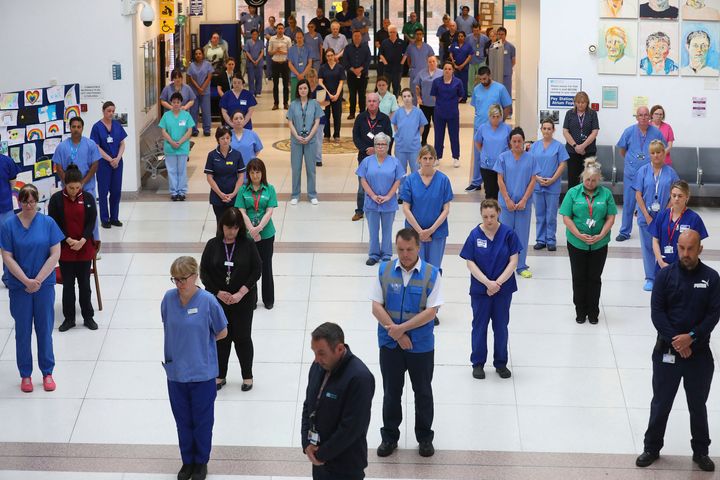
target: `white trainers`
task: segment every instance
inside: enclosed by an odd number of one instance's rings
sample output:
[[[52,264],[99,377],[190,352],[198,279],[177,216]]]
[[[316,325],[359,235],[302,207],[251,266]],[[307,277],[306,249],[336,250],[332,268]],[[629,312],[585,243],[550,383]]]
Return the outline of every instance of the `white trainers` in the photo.
[[[292,198],[290,201],[290,205],[297,205],[298,203],[298,198]]]
[[[310,198],[310,203],[313,205],[318,205],[319,202],[317,198],[312,198],[311,200]]]
[[[453,161],[453,167],[455,168],[459,168],[460,166],[460,160],[458,158],[454,158]]]

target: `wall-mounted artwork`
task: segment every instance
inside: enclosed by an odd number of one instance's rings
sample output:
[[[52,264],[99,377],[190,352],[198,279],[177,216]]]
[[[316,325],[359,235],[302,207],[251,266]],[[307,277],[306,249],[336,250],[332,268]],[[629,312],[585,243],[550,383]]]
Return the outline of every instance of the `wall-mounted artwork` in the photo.
[[[690,20],[701,21],[705,20],[716,21],[720,20],[720,0],[681,0],[681,12],[682,20]]]
[[[638,43],[639,69],[641,75],[664,76],[676,76],[679,72],[681,46],[678,39],[678,24],[674,22],[653,21],[655,22],[640,22]]]
[[[632,75],[636,73],[638,63],[637,48],[637,22],[628,20],[600,20],[599,25],[598,54],[598,73],[605,74],[621,74]]]
[[[640,0],[639,13],[640,18],[677,20],[679,13],[678,0]]]
[[[682,22],[682,31],[680,39],[682,44],[681,51],[681,66],[680,73],[684,76],[692,76],[711,77],[719,75],[720,52],[718,45],[720,34],[720,23],[710,22]]]
[[[600,18],[638,18],[638,4],[637,0],[600,0]]]

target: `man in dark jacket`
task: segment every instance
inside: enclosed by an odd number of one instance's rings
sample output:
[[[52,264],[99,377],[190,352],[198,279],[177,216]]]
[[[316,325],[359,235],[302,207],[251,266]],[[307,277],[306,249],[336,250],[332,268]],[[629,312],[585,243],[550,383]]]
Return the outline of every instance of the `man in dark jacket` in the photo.
[[[315,361],[310,368],[305,400],[303,405],[301,435],[303,451],[312,464],[313,480],[362,480],[367,466],[367,435],[375,386],[374,377],[362,361],[354,356],[344,341],[344,333],[337,324],[327,322],[316,328],[311,335],[311,347],[315,355]]]

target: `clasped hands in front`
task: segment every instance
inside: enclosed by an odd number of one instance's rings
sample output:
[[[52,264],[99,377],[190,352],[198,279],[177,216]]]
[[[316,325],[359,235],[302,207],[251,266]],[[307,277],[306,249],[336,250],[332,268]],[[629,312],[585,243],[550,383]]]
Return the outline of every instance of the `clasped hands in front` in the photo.
[[[220,290],[217,294],[217,298],[227,305],[237,304],[245,295],[239,291],[234,294],[224,291]]]
[[[673,337],[672,342],[672,346],[678,353],[681,357],[685,359],[691,357],[692,351],[690,347],[693,342],[692,337],[688,334],[681,334]]]
[[[524,197],[519,202],[515,203],[512,199],[508,198],[509,199],[506,199],[507,210],[510,211],[524,211],[527,205],[527,201]]]
[[[393,340],[397,341],[399,345],[403,350],[407,350],[412,349],[412,343],[409,337],[406,333],[406,331],[402,324],[398,324],[392,323],[391,325],[385,326],[388,334]]]

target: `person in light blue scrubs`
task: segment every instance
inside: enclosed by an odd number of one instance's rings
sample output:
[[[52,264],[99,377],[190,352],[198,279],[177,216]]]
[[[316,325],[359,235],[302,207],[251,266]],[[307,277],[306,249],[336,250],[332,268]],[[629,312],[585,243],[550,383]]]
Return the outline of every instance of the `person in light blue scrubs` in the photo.
[[[626,128],[616,146],[620,157],[624,157],[623,186],[623,199],[622,222],[620,231],[615,240],[621,242],[630,238],[632,229],[632,222],[636,207],[636,200],[633,186],[638,169],[649,162],[649,144],[654,140],[664,141],[661,131],[656,127],[650,124],[650,113],[648,107],[640,106],[636,112],[637,124]]]
[[[9,308],[15,324],[16,360],[21,379],[21,391],[28,393],[33,391],[32,379],[33,363],[31,343],[33,324],[35,328],[38,354],[38,364],[43,376],[43,389],[50,392],[56,388],[52,375],[55,364],[52,339],[54,320],[55,287],[56,279],[54,270],[60,256],[60,242],[64,240],[65,236],[53,219],[36,211],[39,194],[37,188],[29,183],[20,189],[18,199],[21,209],[19,214],[6,220],[0,228],[0,246],[4,268],[3,280],[9,291]]]
[[[160,103],[166,111],[171,110],[171,96],[175,93],[180,93],[183,99],[182,110],[190,111],[196,100],[195,94],[189,86],[185,84],[182,71],[178,70],[173,70],[171,74],[171,82],[173,82],[162,89],[160,96]]]
[[[187,69],[188,81],[196,97],[195,101],[190,111],[197,126],[193,129],[193,137],[198,135],[199,114],[202,110],[202,123],[204,136],[210,136],[211,124],[211,95],[210,84],[213,76],[214,70],[211,64],[204,58],[204,52],[202,48],[195,48],[193,51],[193,60]]]
[[[251,34],[251,38],[246,41],[244,47],[244,52],[246,60],[246,67],[248,79],[248,89],[250,93],[257,97],[261,96],[263,74],[264,68],[264,58],[263,43],[259,36],[258,30],[252,30]]]
[[[190,140],[192,129],[195,125],[191,115],[186,111],[181,109],[183,99],[181,93],[172,93],[171,100],[172,110],[165,112],[158,125],[162,132],[164,143],[165,162],[167,170],[169,185],[169,189],[172,201],[185,201],[187,190],[187,161],[190,150]]]
[[[442,260],[444,255],[446,241],[449,234],[447,218],[450,210],[450,203],[453,199],[452,187],[448,177],[434,167],[437,156],[434,148],[430,145],[425,145],[418,152],[419,170],[410,174],[400,188],[400,197],[403,202],[403,209],[406,219],[405,226],[414,229],[420,235],[420,248],[419,255],[422,260],[438,268],[442,273]]]
[[[422,28],[416,28],[414,42],[407,45],[405,50],[404,55],[409,61],[409,69],[408,76],[411,86],[415,84],[416,80],[417,74],[427,66],[427,59],[430,57],[435,55],[432,47],[424,42],[424,32]]]
[[[409,164],[410,168],[410,173],[416,172],[419,167],[417,163],[418,156],[421,146],[421,133],[424,127],[427,123],[425,116],[419,108],[413,105],[413,98],[410,88],[404,88],[401,93],[403,105],[391,118],[391,122],[394,130],[393,135],[395,147],[395,156],[401,163],[405,173]]]
[[[415,91],[415,96],[419,107],[425,116],[428,123],[425,127],[422,133],[422,137],[421,141],[422,145],[426,145],[430,129],[430,125],[433,121],[435,108],[435,97],[430,94],[433,82],[436,78],[440,78],[443,74],[441,70],[437,68],[438,64],[437,57],[433,56],[427,58],[427,67],[419,71],[416,76],[414,85]]]
[[[0,154],[0,227],[9,218],[14,216],[12,196],[12,190],[15,184],[15,180],[20,170],[11,157]]]
[[[569,155],[563,145],[552,137],[556,127],[551,119],[543,119],[540,126],[542,135],[541,139],[533,143],[529,152],[538,164],[541,172],[536,176],[536,183],[534,193],[534,201],[536,216],[536,243],[533,248],[538,251],[546,247],[549,251],[556,251],[556,243],[557,217],[559,206],[559,198],[561,190],[561,178],[566,166]]]
[[[296,99],[292,102],[286,115],[291,136],[291,168],[292,180],[291,205],[296,205],[299,200],[301,188],[301,177],[302,165],[304,159],[307,181],[307,191],[310,202],[314,205],[318,204],[315,182],[315,175],[317,151],[318,145],[315,139],[315,135],[319,127],[320,120],[324,115],[322,108],[316,100],[309,98],[310,90],[309,82],[304,79],[297,82]],[[302,38],[299,33],[298,39]]]
[[[304,79],[308,69],[312,67],[313,63],[311,57],[310,48],[305,43],[305,36],[302,31],[298,30],[295,34],[291,34],[294,42],[293,46],[289,49],[287,57],[290,74],[290,101],[295,100],[298,81]]]
[[[214,405],[217,394],[216,379],[219,373],[216,342],[227,336],[227,320],[217,297],[195,285],[198,278],[198,263],[193,257],[183,256],[175,260],[170,268],[171,281],[176,287],[166,292],[160,306],[164,335],[164,357],[163,366],[166,373],[169,398],[172,411],[176,424],[182,461],[182,467],[176,478],[206,478],[212,443],[212,433],[214,422]],[[217,293],[227,302],[236,303],[240,300],[230,299],[233,295],[226,291]]]
[[[246,165],[251,160],[258,157],[263,148],[263,145],[258,135],[252,130],[242,127],[245,124],[243,115],[241,111],[237,110],[232,115],[233,130],[231,136],[231,146],[233,150],[239,151]]]
[[[383,133],[377,133],[373,139],[375,154],[365,157],[355,172],[358,177],[365,192],[363,210],[367,221],[369,233],[369,257],[365,264],[371,266],[376,264],[380,261],[389,261],[392,256],[392,228],[395,214],[398,209],[397,193],[401,180],[405,173],[399,160],[387,154],[387,150],[390,142],[390,137]],[[382,226],[382,241],[377,240]]]
[[[524,151],[525,134],[521,127],[516,127],[510,133],[509,142],[510,150],[501,154],[493,169],[498,173],[498,181],[500,193],[499,203],[502,208],[500,217],[501,223],[510,227],[517,235],[522,246],[517,267],[517,273],[524,278],[531,278],[532,274],[526,262],[527,251],[529,240],[530,225],[532,216],[533,191],[536,183],[536,176],[541,172],[536,159],[530,154]]]
[[[637,204],[637,222],[640,233],[645,279],[643,290],[652,292],[656,270],[656,264],[653,246],[653,236],[649,227],[652,223],[655,217],[669,205],[671,187],[679,178],[676,172],[671,166],[664,163],[666,155],[665,144],[660,140],[654,140],[649,144],[650,163],[644,165],[638,169],[634,182],[633,187]]]
[[[475,154],[473,165],[473,176],[469,186],[464,190],[468,192],[478,191],[484,183],[486,199],[497,199],[499,192],[497,173],[493,168],[500,154],[509,149],[509,135],[512,127],[503,122],[503,113],[499,104],[489,106],[488,115],[489,121],[480,125],[475,131],[474,142],[475,151],[480,153]]]

